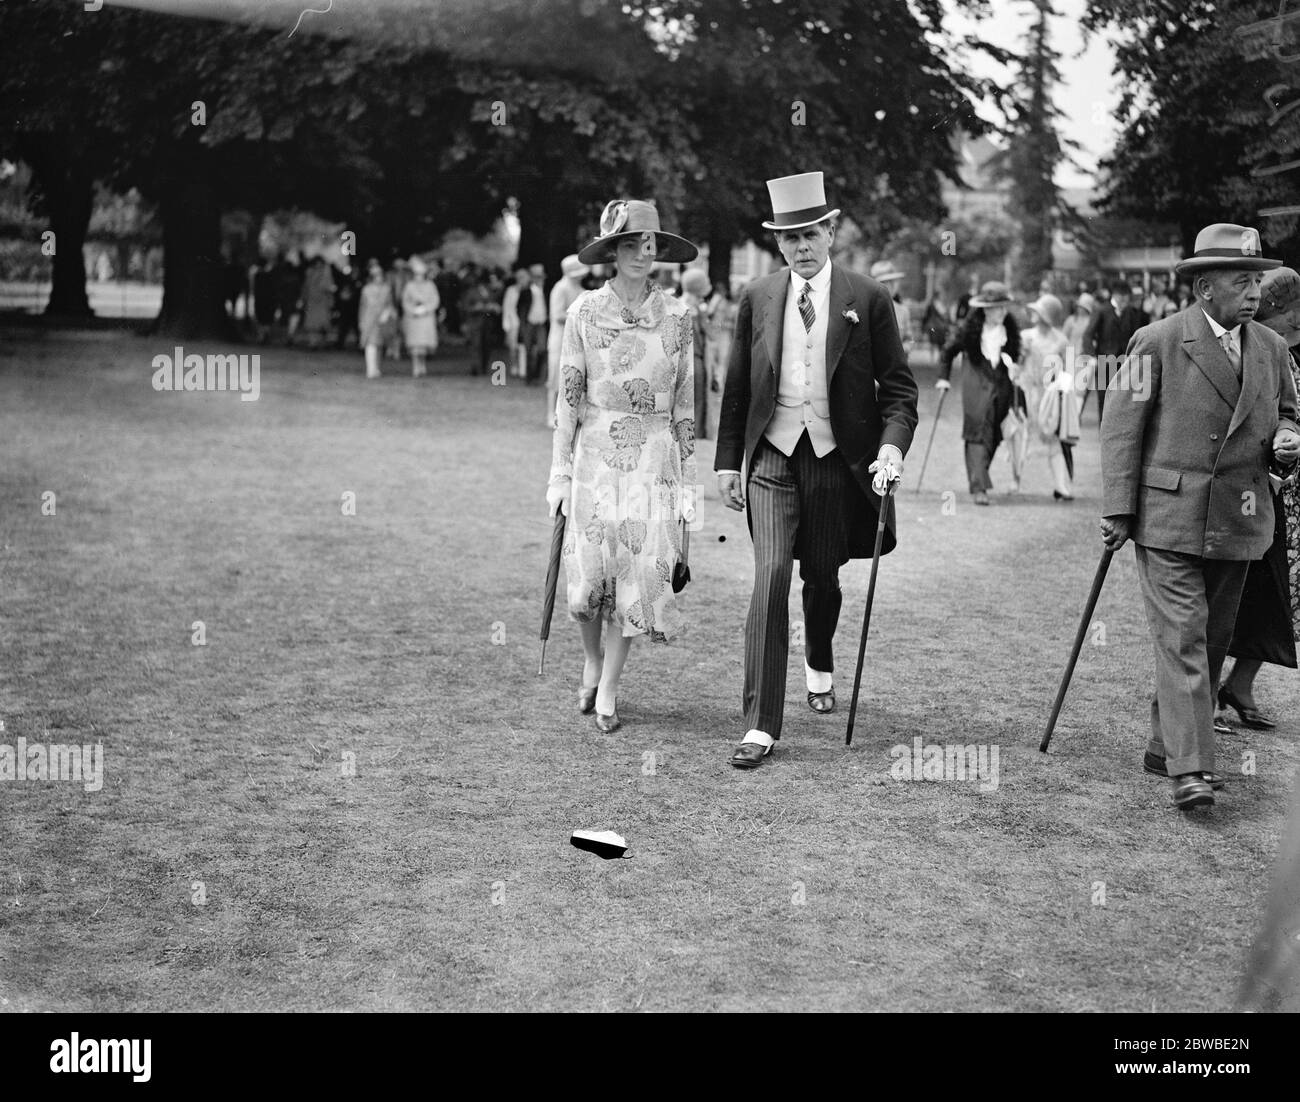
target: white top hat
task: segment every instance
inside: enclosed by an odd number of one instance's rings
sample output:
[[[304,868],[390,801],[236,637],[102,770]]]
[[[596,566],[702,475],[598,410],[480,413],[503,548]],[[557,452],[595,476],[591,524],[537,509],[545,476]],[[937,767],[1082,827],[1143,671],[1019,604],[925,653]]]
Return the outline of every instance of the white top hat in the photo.
[[[769,180],[767,184],[773,208],[773,221],[762,223],[765,228],[775,230],[796,229],[811,225],[836,216],[840,213],[839,209],[829,209],[825,199],[824,174],[818,171]]]

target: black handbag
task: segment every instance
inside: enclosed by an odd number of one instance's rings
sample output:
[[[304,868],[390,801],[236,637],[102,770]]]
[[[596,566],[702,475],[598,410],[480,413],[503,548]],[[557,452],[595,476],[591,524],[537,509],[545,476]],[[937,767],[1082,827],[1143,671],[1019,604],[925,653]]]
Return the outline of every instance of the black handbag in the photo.
[[[683,522],[682,539],[682,553],[680,558],[673,568],[671,583],[673,592],[680,593],[691,579],[690,569],[687,561],[689,548],[689,529]]]

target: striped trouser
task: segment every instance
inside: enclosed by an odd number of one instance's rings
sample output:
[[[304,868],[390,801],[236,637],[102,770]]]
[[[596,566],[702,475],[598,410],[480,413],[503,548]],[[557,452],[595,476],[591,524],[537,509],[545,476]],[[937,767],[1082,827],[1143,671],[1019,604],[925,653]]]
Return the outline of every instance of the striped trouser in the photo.
[[[805,432],[789,458],[762,439],[754,454],[748,486],[748,501],[755,553],[755,581],[745,628],[745,680],[743,701],[747,728],[761,730],[779,740],[782,726],[789,647],[788,603],[796,535],[805,554],[800,563],[803,597],[806,661],[813,669],[833,672],[832,642],[842,602],[837,568],[848,559],[849,495],[855,491],[852,475],[837,449],[818,459]]]

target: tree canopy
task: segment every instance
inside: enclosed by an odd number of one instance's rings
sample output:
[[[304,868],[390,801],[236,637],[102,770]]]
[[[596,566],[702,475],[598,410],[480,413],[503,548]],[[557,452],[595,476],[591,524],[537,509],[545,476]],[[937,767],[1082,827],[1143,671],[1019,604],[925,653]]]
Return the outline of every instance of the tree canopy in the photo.
[[[1275,169],[1300,158],[1300,121],[1284,108],[1300,98],[1300,71],[1276,55],[1300,55],[1296,24],[1276,25],[1279,3],[1268,0],[1090,0],[1083,25],[1092,32],[1107,31],[1115,41],[1122,132],[1112,155],[1103,162],[1106,178],[1103,210],[1121,216],[1178,224],[1184,252],[1191,252],[1197,230],[1211,223],[1227,221],[1257,226],[1273,251],[1292,263],[1300,258],[1296,213],[1277,215],[1269,212],[1297,203],[1300,165],[1278,173]]]
[[[617,195],[653,196],[668,223],[713,247],[721,264],[731,244],[756,235],[767,208],[766,178],[822,168],[832,197],[867,233],[885,233],[911,218],[941,218],[940,177],[956,177],[951,133],[983,129],[973,105],[993,90],[961,71],[961,51],[986,48],[945,33],[939,0],[665,0],[619,4],[583,0],[379,0],[306,15],[295,1],[200,0],[182,5],[192,18],[151,10],[179,5],[110,3],[95,13],[63,0],[0,3],[0,147],[33,165],[34,185],[58,232],[64,279],[56,257],[56,296],[64,308],[78,308],[79,254],[94,181],[139,191],[160,204],[166,256],[163,326],[190,335],[221,331],[218,220],[223,210],[309,209],[356,230],[360,252],[431,247],[451,228],[487,229],[509,200],[517,203],[523,228],[520,259],[551,265],[591,234],[603,202]]]

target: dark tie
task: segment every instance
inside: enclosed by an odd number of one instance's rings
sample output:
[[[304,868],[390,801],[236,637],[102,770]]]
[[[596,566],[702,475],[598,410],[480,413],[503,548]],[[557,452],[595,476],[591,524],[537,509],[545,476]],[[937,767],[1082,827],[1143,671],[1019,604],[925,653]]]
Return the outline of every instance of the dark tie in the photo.
[[[812,287],[806,281],[797,301],[798,309],[806,330],[810,332],[814,324],[816,316],[809,294]]]

